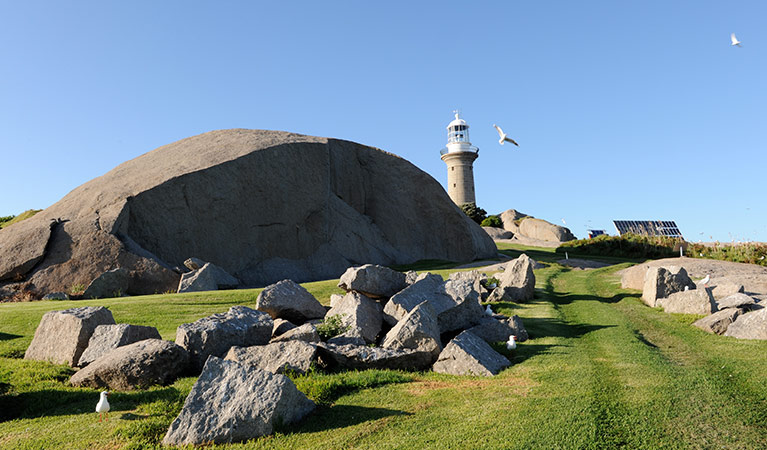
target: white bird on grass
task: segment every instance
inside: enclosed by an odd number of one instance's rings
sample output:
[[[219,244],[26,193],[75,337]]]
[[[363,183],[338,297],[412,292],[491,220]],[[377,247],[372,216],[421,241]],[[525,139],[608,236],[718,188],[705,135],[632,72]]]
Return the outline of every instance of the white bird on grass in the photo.
[[[102,420],[102,416],[106,417],[106,421],[108,422],[108,413],[110,409],[110,405],[107,398],[110,392],[106,391],[102,391],[100,394],[100,399],[96,406],[96,412],[99,413],[99,422],[103,421]]]
[[[731,45],[734,46],[742,47],[741,43],[736,37],[735,33],[731,33]]]
[[[510,142],[516,146],[520,146],[517,142],[510,138],[505,134],[501,128],[494,124],[493,126],[497,131],[499,134],[500,138],[499,142],[502,146],[506,141]]]
[[[484,310],[485,315],[490,316],[494,315],[490,305],[488,304],[485,311]]]
[[[516,336],[514,335],[510,335],[508,340],[506,343],[506,347],[508,350],[512,350],[516,349],[517,346],[516,341]]]
[[[701,280],[700,283],[704,285],[705,287],[709,287],[707,285],[710,281],[710,275],[706,275],[706,277]]]

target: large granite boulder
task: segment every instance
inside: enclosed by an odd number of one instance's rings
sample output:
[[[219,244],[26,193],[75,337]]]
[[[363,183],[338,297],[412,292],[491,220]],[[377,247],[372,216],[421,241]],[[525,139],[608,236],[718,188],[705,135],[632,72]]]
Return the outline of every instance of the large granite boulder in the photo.
[[[175,291],[181,278],[172,267],[181,267],[190,254],[219,266],[248,286],[263,286],[288,278],[298,282],[337,278],[349,267],[368,263],[383,265],[406,264],[425,259],[468,261],[496,256],[497,250],[491,238],[453,203],[439,182],[404,159],[381,150],[347,141],[276,131],[235,129],[209,132],[172,143],[121,164],[113,170],[78,187],[54,205],[28,219],[0,230],[0,283],[22,278],[41,293],[67,290],[74,283],[86,284],[114,266],[130,270],[131,278],[128,295]]]
[[[440,331],[437,320],[437,315],[431,306],[427,302],[423,302],[415,307],[392,328],[386,335],[381,343],[381,347],[392,349],[415,349],[430,353],[433,355],[432,361],[435,361],[442,349],[442,345],[440,339]]]
[[[370,264],[366,264],[361,266],[348,268],[341,277],[338,284],[339,287],[347,291],[354,291],[362,293],[371,298],[388,298],[407,287],[406,274],[382,266]]]
[[[488,301],[495,302],[503,301],[522,302],[528,301],[534,299],[535,285],[535,276],[533,271],[535,262],[524,253],[514,260],[506,264],[504,271],[499,278],[499,285],[492,291],[488,297]]]
[[[491,348],[489,344],[469,331],[464,331],[450,341],[440,354],[438,360],[434,364],[433,368],[434,372],[458,375],[493,376],[511,365],[509,360]]]
[[[651,267],[647,269],[644,280],[644,284],[642,296],[642,301],[650,307],[658,306],[658,299],[669,297],[671,294],[684,291],[686,288],[690,290],[696,290],[696,285],[690,278],[684,268],[679,266],[669,266],[665,267]]]
[[[520,318],[516,315],[509,318],[499,318],[488,316],[484,316],[478,324],[467,330],[489,343],[502,342],[506,342],[511,335],[516,336],[516,342],[524,342],[529,338],[528,334]]]
[[[519,226],[518,234],[533,239],[552,242],[564,242],[577,239],[568,228],[553,224],[541,219],[526,217],[519,221]]]
[[[149,339],[162,339],[157,329],[153,327],[125,324],[113,324],[111,325],[100,325],[96,327],[88,343],[87,347],[79,359],[78,366],[83,367],[116,348],[144,340]]]
[[[516,235],[519,233],[519,224],[522,219],[529,216],[513,209],[509,209],[501,213],[500,216],[504,229]]]
[[[265,345],[260,345],[245,347],[234,346],[230,348],[224,359],[238,362],[245,366],[253,366],[274,373],[283,373],[290,371],[301,374],[306,373],[310,368],[316,357],[316,346],[299,340],[290,340],[281,342],[275,342]]]
[[[704,288],[672,293],[668,297],[657,300],[656,305],[662,307],[666,313],[696,314],[701,315],[708,315],[717,311],[717,304],[711,292],[711,288]]]
[[[493,240],[510,239],[515,235],[512,232],[505,230],[502,228],[493,227],[489,227],[483,226],[482,228]]]
[[[129,271],[123,268],[117,268],[103,273],[91,282],[81,296],[86,299],[109,298],[119,297],[126,293],[130,284],[130,275]]]
[[[322,341],[315,325],[311,323],[306,323],[298,327],[293,328],[277,336],[272,338],[271,343],[295,340],[311,343],[317,343]]]
[[[748,308],[757,303],[754,298],[750,296],[743,293],[735,293],[731,295],[722,299],[717,302],[718,309],[722,310],[732,308]]]
[[[477,324],[485,316],[484,309],[480,304],[480,292],[475,289],[475,283],[468,279],[447,280],[444,284],[445,292],[450,296],[454,303],[451,307],[446,310],[439,313],[437,317],[441,334],[442,333],[466,329]]]
[[[24,359],[49,361],[58,364],[68,364],[73,367],[77,365],[82,354],[86,350],[88,343],[96,328],[100,325],[115,324],[114,319],[110,311],[103,307],[81,307],[60,311],[51,311],[44,314],[37,328],[33,339],[25,353]]]
[[[190,272],[182,274],[177,291],[178,293],[207,291],[223,289],[233,289],[239,286],[239,280],[228,273],[222,268],[211,263],[205,263],[203,266]],[[198,266],[195,260],[187,260],[191,266]]]
[[[402,348],[398,349],[375,347],[370,347],[365,345],[349,344],[337,345],[329,342],[318,344],[318,354],[323,361],[330,366],[352,370],[384,369],[395,370],[426,370],[433,363],[433,356],[431,351]]]
[[[270,316],[266,313],[243,306],[232,306],[227,313],[214,314],[191,323],[182,324],[177,328],[176,343],[187,350],[190,355],[190,363],[194,369],[200,371],[209,356],[223,357],[231,346],[246,346],[267,344],[270,340],[273,327],[273,322]]]
[[[171,342],[159,339],[148,339],[114,349],[95,360],[72,376],[69,383],[79,387],[104,388],[118,390],[144,389],[150,386],[159,384],[163,385],[171,382],[188,367],[189,355],[183,348]]]
[[[361,335],[367,343],[371,343],[375,342],[376,338],[382,327],[382,306],[376,301],[360,293],[352,291],[348,293],[327,312],[326,316],[331,317],[336,315],[340,316],[342,324],[352,329],[358,330]]]
[[[700,319],[693,323],[693,325],[707,332],[720,335],[724,334],[728,328],[743,312],[737,308],[727,308]]]
[[[289,425],[302,419],[314,410],[315,404],[296,388],[295,384],[286,376],[265,371],[253,366],[244,366],[236,362],[211,357],[205,365],[202,373],[192,388],[179,415],[171,424],[162,444],[180,446],[187,445],[222,444],[244,441],[273,433],[276,424]]]
[[[724,335],[741,339],[750,339],[767,340],[767,308],[763,308],[756,311],[746,313],[739,316],[727,329]]]
[[[744,293],[744,287],[742,284],[727,282],[721,282],[712,287],[712,293],[716,300],[720,299],[725,298],[738,293]]]
[[[312,319],[320,319],[325,316],[326,310],[312,294],[308,292],[305,288],[291,280],[286,279],[266,287],[258,294],[256,305],[256,309],[267,313],[274,319],[281,318],[291,322],[300,324]]]

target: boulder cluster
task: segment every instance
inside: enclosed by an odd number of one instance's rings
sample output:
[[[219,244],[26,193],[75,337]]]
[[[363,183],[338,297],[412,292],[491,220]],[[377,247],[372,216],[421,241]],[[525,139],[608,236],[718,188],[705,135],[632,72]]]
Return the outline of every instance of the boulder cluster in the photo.
[[[534,288],[533,261],[525,255],[510,263],[495,285],[477,271],[453,273],[448,281],[435,274],[400,273],[382,266],[368,265],[349,268],[342,276],[338,284],[347,294],[332,296],[330,309],[321,305],[308,291],[290,279],[265,287],[256,300],[256,309],[240,306],[178,326],[175,343],[162,340],[156,328],[116,323],[110,311],[103,307],[86,307],[45,313],[24,358],[68,364],[80,368],[69,381],[74,386],[127,390],[169,383],[182,374],[199,375],[178,417],[171,425],[163,442],[168,445],[236,442],[272,433],[276,424],[289,424],[302,419],[316,407],[284,373],[307,373],[313,366],[356,370],[373,369],[430,370],[447,374],[493,376],[512,363],[490,346],[514,335],[519,343],[529,338],[520,318],[494,314],[480,305],[480,300],[517,301],[531,300]]]
[[[645,274],[642,301],[650,307],[662,307],[665,312],[704,315],[704,317],[692,324],[706,332],[743,339],[756,339],[767,340],[767,310],[756,298],[744,293],[744,286],[735,284],[722,284],[715,286],[698,285],[689,277],[685,268],[678,266],[648,267]]]
[[[542,219],[538,219],[510,208],[499,215],[503,225],[503,228],[491,227],[482,227],[493,240],[513,240],[523,244],[543,246],[550,246],[577,239],[568,228],[548,222]]]

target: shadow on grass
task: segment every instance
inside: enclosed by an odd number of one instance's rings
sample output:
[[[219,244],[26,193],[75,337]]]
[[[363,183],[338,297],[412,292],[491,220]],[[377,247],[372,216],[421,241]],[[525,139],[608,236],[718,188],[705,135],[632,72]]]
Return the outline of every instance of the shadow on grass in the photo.
[[[602,297],[594,295],[584,294],[573,294],[549,292],[544,292],[547,299],[556,304],[561,305],[569,304],[575,301],[595,301],[605,303],[616,303],[628,298],[634,298],[638,299],[641,298],[641,293],[621,293],[614,295],[611,297]]]
[[[23,337],[24,336],[12,334],[1,332],[0,333],[0,341],[3,341],[15,339]]]
[[[290,432],[297,433],[311,433],[357,425],[362,423],[374,421],[388,417],[395,416],[406,416],[412,414],[405,411],[374,407],[368,407],[348,405],[334,405],[332,406],[319,406],[309,418],[300,426],[296,428],[290,427]]]

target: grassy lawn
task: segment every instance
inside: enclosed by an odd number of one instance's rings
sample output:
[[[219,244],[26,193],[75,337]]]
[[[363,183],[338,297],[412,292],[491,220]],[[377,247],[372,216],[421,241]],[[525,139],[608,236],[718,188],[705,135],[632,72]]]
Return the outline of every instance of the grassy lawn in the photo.
[[[588,257],[619,264],[596,270],[572,270],[554,263],[563,257],[548,249],[507,246],[499,250],[514,257],[522,251],[549,266],[537,270],[537,299],[527,304],[497,303],[494,310],[522,317],[531,337],[509,356],[514,365],[494,378],[458,377],[435,374],[374,371],[329,374],[314,373],[294,379],[300,389],[320,404],[317,411],[298,426],[284,428],[274,435],[242,444],[214,447],[232,449],[313,448],[408,448],[579,449],[584,448],[767,449],[767,342],[743,341],[707,334],[689,325],[696,317],[666,314],[642,304],[636,291],[621,290],[616,271],[631,264],[614,258]],[[0,304],[0,384],[0,431],[0,448],[38,449],[43,448],[123,449],[156,448],[195,380],[187,377],[170,386],[111,395],[113,411],[110,422],[98,423],[93,410],[99,394],[94,390],[67,387],[72,368],[20,359],[44,311],[87,305],[106,305],[111,309],[117,321],[156,326],[165,339],[174,339],[176,326],[239,304],[254,305],[258,290],[246,290],[85,301]],[[304,285],[325,304],[337,289],[333,280]],[[446,277],[452,270],[441,261],[436,272]]]

